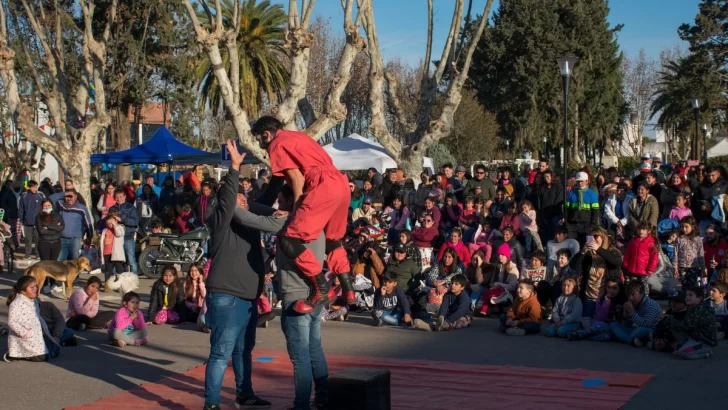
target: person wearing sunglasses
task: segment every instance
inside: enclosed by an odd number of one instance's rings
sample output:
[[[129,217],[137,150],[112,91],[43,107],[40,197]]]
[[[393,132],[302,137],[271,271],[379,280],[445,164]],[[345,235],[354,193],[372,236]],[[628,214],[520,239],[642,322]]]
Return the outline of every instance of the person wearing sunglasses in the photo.
[[[64,200],[57,203],[57,209],[63,220],[64,228],[61,234],[61,250],[57,260],[61,261],[77,259],[80,255],[81,245],[85,239],[89,244],[93,236],[93,221],[88,208],[79,202],[75,189],[66,189],[64,193]]]
[[[496,188],[492,181],[487,176],[487,171],[485,165],[480,164],[475,167],[475,172],[472,179],[468,181],[464,189],[464,196],[470,196],[479,197],[483,200],[486,209],[490,208],[496,195]],[[476,188],[480,187],[480,193],[476,192]]]

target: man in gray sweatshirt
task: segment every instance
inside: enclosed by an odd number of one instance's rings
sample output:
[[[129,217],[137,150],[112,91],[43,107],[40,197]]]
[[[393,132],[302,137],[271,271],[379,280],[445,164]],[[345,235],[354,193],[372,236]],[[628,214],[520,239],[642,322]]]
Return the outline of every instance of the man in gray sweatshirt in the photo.
[[[281,326],[287,341],[288,351],[294,367],[295,399],[294,398],[294,410],[327,408],[328,400],[328,369],[321,342],[321,314],[324,306],[320,304],[310,313],[302,314],[295,311],[292,307],[296,301],[307,298],[310,290],[295,262],[289,258],[282,252],[276,252],[275,260],[278,269],[277,274],[280,285],[279,295],[283,303]],[[236,207],[233,222],[264,232],[280,233],[288,221],[288,214],[293,208],[293,192],[289,185],[284,185],[278,196],[279,211],[273,215],[273,209],[255,205],[254,213],[244,207]],[[320,261],[325,260],[325,235],[321,233],[318,239],[304,244]],[[315,387],[314,403],[309,403],[312,381]]]
[[[262,291],[264,270],[259,231],[240,225],[232,220],[237,203],[246,198],[238,192],[239,169],[245,155],[238,152],[237,143],[228,140],[227,147],[231,160],[231,166],[217,194],[218,205],[207,222],[211,232],[209,249],[212,260],[206,284],[207,291],[206,302],[207,309],[205,320],[210,329],[210,351],[205,373],[205,404],[203,410],[219,410],[222,384],[228,361],[232,358],[236,387],[236,408],[270,408],[271,403],[256,397],[252,387],[252,350],[255,344],[257,318],[258,314],[256,300]]]

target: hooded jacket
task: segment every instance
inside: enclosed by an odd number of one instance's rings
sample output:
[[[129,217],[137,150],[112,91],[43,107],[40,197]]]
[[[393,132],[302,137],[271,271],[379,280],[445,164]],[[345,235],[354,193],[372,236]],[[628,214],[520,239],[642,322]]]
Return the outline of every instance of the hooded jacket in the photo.
[[[655,241],[653,237],[649,236],[642,238],[635,236],[628,244],[623,259],[622,267],[630,273],[635,275],[648,276],[654,273],[657,268],[659,257],[658,250],[655,249]]]
[[[598,195],[595,191],[587,187],[580,189],[573,189],[569,192],[564,205],[566,222],[570,224],[588,224],[592,227],[598,227],[600,220],[600,208]]]

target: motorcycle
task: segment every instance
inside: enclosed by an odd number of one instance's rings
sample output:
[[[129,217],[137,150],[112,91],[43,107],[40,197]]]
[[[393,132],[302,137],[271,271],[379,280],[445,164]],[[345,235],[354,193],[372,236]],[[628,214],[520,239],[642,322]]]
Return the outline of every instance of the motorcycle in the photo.
[[[209,230],[205,227],[200,227],[183,234],[152,233],[143,238],[140,242],[142,243],[146,242],[146,246],[139,256],[138,263],[140,271],[147,277],[152,279],[156,279],[160,278],[164,267],[177,264],[184,265],[199,263],[206,264],[206,259],[204,256],[204,250],[205,244],[210,235]]]

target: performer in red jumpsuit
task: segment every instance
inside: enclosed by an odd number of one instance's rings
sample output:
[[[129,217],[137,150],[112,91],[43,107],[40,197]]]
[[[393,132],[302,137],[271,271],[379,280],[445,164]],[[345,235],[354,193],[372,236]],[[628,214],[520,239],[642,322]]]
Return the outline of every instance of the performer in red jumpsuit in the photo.
[[[292,308],[299,313],[311,313],[319,303],[324,303],[334,297],[327,284],[321,263],[316,259],[314,253],[307,249],[303,244],[317,239],[323,230],[326,241],[326,262],[328,267],[339,279],[344,295],[350,303],[356,300],[352,287],[349,262],[341,241],[346,232],[348,220],[348,211],[351,195],[347,177],[334,166],[330,157],[314,139],[302,132],[283,130],[281,122],[274,117],[264,116],[257,120],[251,131],[258,140],[261,148],[266,149],[270,157],[271,168],[274,175],[283,176],[294,192],[295,206],[287,226],[279,236],[279,250],[294,261],[307,280],[312,292],[307,300],[297,300]]]

